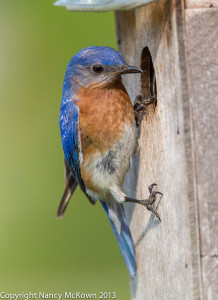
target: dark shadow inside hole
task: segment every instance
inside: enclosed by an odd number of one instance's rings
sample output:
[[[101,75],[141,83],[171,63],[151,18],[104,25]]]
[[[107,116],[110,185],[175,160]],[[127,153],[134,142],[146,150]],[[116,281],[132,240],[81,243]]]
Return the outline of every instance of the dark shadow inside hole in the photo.
[[[143,97],[147,98],[152,96],[156,96],[157,97],[156,83],[156,79],[155,72],[153,65],[152,58],[151,54],[148,48],[149,47],[145,47],[142,52],[141,57],[141,68],[143,71],[142,75],[141,76],[141,93]],[[157,104],[157,99],[155,102],[155,107]]]

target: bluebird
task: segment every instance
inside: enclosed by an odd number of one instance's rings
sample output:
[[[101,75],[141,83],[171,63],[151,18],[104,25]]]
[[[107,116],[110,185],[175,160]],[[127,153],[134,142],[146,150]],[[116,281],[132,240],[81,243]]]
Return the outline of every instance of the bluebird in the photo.
[[[92,46],[81,50],[72,58],[67,67],[63,84],[63,93],[59,119],[65,166],[65,189],[57,213],[58,218],[62,217],[72,195],[78,184],[93,205],[99,200],[107,214],[131,277],[136,275],[136,262],[134,245],[123,204],[125,202],[131,202],[143,205],[159,218],[157,211],[153,206],[158,192],[155,183],[149,187],[150,197],[145,200],[138,200],[127,197],[123,191],[122,187],[125,175],[129,167],[131,158],[137,149],[136,123],[142,110],[142,99],[138,96],[135,107],[135,113],[128,94],[121,80],[121,75],[126,74],[143,72],[138,68],[126,64],[121,54],[109,47]]]

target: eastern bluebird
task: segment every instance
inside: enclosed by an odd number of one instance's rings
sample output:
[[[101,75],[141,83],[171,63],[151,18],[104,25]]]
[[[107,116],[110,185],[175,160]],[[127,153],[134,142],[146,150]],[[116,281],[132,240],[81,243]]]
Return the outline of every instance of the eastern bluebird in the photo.
[[[61,218],[77,185],[78,184],[93,205],[99,199],[107,214],[114,232],[131,277],[136,274],[136,266],[134,245],[123,206],[123,202],[134,202],[145,206],[159,218],[158,213],[152,205],[156,199],[156,184],[149,186],[150,196],[148,200],[138,200],[127,197],[122,190],[123,181],[130,164],[130,160],[137,148],[136,123],[134,111],[130,98],[121,80],[121,74],[142,72],[139,68],[127,65],[120,53],[111,48],[94,46],[83,49],[72,58],[67,68],[63,84],[63,93],[59,121],[63,148],[65,159],[65,176],[66,186],[58,210],[57,217]],[[141,111],[141,105],[139,97],[136,104],[136,113]]]

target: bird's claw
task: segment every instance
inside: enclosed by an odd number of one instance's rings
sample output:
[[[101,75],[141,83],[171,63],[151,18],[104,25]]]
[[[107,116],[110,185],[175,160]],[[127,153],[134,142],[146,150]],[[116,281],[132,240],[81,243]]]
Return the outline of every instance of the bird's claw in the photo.
[[[160,223],[161,221],[160,217],[157,211],[157,207],[154,207],[154,204],[157,199],[156,195],[158,194],[161,195],[161,199],[163,195],[161,192],[157,191],[157,185],[158,184],[154,183],[148,187],[150,194],[149,198],[144,200],[142,200],[141,199],[140,204],[144,206],[150,211],[155,214],[155,216],[159,219]]]
[[[144,98],[140,95],[138,95],[135,100],[134,103],[134,112],[135,114],[136,126],[139,127],[142,120],[143,116],[147,114],[147,106],[153,103],[154,110],[155,108],[156,100],[156,96],[152,96],[147,98]]]

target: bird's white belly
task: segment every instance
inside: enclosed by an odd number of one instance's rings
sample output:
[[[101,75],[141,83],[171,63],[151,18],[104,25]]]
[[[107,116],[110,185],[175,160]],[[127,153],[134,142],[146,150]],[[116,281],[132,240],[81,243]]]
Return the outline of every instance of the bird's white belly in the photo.
[[[86,167],[87,171],[91,173],[92,180],[97,187],[100,191],[100,193],[97,193],[87,188],[86,189],[87,194],[96,200],[104,198],[108,198],[108,193],[112,188],[116,186],[120,187],[122,186],[125,175],[129,168],[130,160],[134,153],[136,149],[137,144],[136,129],[135,124],[131,124],[133,125],[126,126],[125,131],[121,139],[118,140],[111,149],[102,154],[103,153],[98,152],[93,156],[89,163]]]

